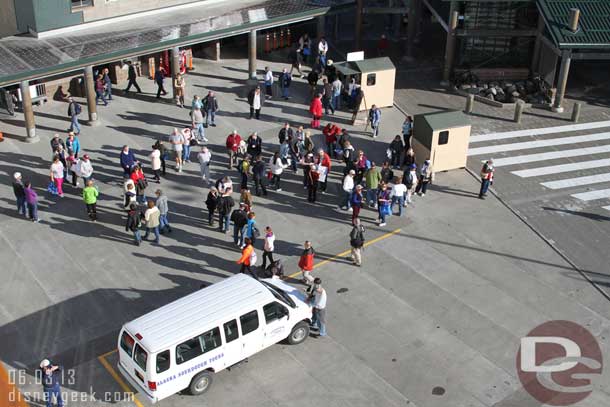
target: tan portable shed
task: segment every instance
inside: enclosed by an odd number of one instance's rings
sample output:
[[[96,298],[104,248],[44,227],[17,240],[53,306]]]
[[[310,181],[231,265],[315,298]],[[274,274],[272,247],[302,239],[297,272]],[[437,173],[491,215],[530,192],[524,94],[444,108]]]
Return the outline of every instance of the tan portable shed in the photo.
[[[466,167],[467,154],[471,129],[470,118],[461,111],[444,112],[418,115],[414,116],[413,135],[411,144],[420,165],[426,159],[430,158],[434,172]]]
[[[335,63],[334,65],[337,71],[345,76],[344,86],[348,87],[351,77],[356,77],[356,82],[363,91],[364,97],[358,111],[370,109],[374,103],[378,107],[384,107],[393,106],[395,79],[396,69],[389,57],[383,57],[381,58],[375,58],[358,61],[351,61]]]

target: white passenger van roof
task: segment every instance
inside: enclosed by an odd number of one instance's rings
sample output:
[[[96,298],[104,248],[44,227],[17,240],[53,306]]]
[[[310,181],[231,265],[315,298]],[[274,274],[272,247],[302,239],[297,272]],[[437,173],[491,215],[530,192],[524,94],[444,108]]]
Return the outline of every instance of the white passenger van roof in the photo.
[[[238,317],[239,313],[251,311],[262,302],[269,302],[275,299],[272,293],[260,282],[245,274],[237,274],[166,305],[125,324],[124,327],[133,335],[138,334],[143,338],[139,341],[148,352],[154,353],[165,350],[171,346],[177,344],[200,334],[216,325],[226,322],[229,318]]]

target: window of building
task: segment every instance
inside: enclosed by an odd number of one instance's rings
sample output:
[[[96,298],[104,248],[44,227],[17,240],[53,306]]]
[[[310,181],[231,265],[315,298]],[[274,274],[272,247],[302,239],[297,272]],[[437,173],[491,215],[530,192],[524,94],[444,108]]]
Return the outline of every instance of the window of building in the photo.
[[[367,75],[367,86],[375,86],[376,84],[376,73],[371,73]]]
[[[72,9],[84,7],[93,6],[93,0],[71,0]]]
[[[176,346],[176,363],[181,364],[219,347],[222,343],[219,328],[215,328],[198,336],[188,340]]]
[[[263,307],[266,323],[268,324],[274,321],[282,318],[286,315],[288,315],[288,311],[286,307],[277,302],[273,302],[268,304]]]
[[[236,320],[232,320],[224,324],[224,329],[226,341],[226,343],[228,343],[238,338],[239,335],[238,330],[238,326]]]
[[[258,328],[259,324],[258,318],[258,314],[256,310],[243,314],[240,318],[242,333],[244,336],[254,331]]]
[[[134,356],[133,358],[137,365],[144,371],[146,371],[147,359],[147,352],[138,344],[136,344],[134,352]]]
[[[156,372],[159,373],[163,372],[169,369],[170,365],[170,352],[171,351],[167,350],[157,354],[156,361]]]
[[[439,133],[439,138],[438,143],[439,145],[443,145],[448,143],[449,131],[443,131]]]

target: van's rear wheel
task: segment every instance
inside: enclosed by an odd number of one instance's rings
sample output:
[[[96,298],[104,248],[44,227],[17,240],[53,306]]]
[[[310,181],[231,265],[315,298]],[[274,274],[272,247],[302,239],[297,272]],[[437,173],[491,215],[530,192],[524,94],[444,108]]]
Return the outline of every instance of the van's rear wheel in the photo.
[[[310,330],[308,322],[301,321],[294,326],[288,338],[288,343],[292,345],[301,344],[309,335]]]
[[[206,392],[212,384],[213,380],[212,373],[205,371],[198,374],[193,378],[189,387],[189,392],[193,395],[200,395]]]

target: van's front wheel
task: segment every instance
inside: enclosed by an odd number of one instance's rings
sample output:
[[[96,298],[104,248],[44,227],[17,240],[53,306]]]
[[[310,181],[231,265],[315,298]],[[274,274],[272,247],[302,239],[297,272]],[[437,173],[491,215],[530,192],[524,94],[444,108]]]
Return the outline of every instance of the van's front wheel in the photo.
[[[212,373],[205,371],[198,374],[193,378],[189,387],[189,392],[193,395],[200,395],[206,392],[212,384],[213,380]]]
[[[309,335],[310,330],[309,325],[306,321],[301,321],[294,326],[290,334],[287,339],[289,344],[294,345],[302,343]]]

